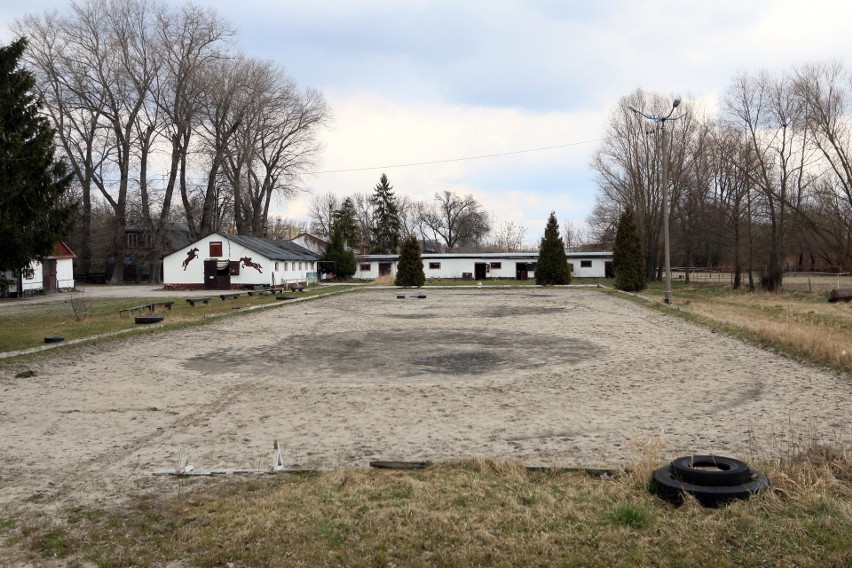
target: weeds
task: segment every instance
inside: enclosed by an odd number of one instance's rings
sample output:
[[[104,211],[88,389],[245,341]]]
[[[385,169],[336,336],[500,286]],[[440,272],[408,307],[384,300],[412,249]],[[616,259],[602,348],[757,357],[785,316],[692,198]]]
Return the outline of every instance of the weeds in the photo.
[[[55,558],[65,558],[71,550],[68,540],[68,536],[65,530],[61,529],[54,529],[43,535],[39,540],[39,548],[42,557],[46,558],[50,557]]]
[[[76,289],[72,289],[68,292],[69,296],[68,302],[71,306],[76,321],[81,322],[86,320],[89,315],[91,302],[90,298],[86,297],[84,293]]]
[[[848,480],[852,455],[817,445],[786,463],[751,464],[767,469],[773,489],[720,509],[703,509],[691,499],[678,509],[650,494],[636,470],[659,464],[656,439],[637,449],[636,469],[611,479],[598,479],[579,473],[527,470],[517,463],[480,458],[436,465],[420,471],[343,470],[312,476],[278,476],[198,486],[182,500],[147,497],[120,511],[73,509],[64,527],[44,527],[30,535],[35,551],[46,556],[87,559],[115,559],[113,566],[164,565],[175,561],[195,565],[281,566],[394,565],[465,566],[471,565],[686,566],[792,565],[805,566],[842,566],[852,553],[852,489]]]
[[[631,528],[640,529],[645,528],[650,525],[650,517],[644,509],[633,505],[625,505],[613,510],[610,514],[610,518],[613,523],[625,526]]]

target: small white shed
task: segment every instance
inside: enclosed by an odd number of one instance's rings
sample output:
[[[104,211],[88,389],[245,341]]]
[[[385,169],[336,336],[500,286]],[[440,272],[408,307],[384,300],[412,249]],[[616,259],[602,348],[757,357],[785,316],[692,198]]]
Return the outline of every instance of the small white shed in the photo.
[[[66,243],[59,241],[54,244],[52,252],[42,259],[32,260],[29,265],[16,275],[6,273],[7,278],[13,282],[6,291],[6,295],[21,297],[41,293],[51,293],[59,291],[73,289],[75,285],[73,270],[73,260],[77,257]]]

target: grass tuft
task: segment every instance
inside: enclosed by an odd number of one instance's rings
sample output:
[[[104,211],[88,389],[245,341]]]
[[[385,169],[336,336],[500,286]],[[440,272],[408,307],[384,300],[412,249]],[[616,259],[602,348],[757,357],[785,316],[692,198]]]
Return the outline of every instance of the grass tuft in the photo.
[[[68,539],[68,533],[63,529],[53,529],[42,536],[39,540],[39,549],[43,558],[65,558],[69,553],[71,549]]]
[[[612,511],[609,516],[610,520],[615,524],[624,526],[630,528],[640,529],[645,528],[650,525],[650,516],[643,508],[632,505],[623,505]]]

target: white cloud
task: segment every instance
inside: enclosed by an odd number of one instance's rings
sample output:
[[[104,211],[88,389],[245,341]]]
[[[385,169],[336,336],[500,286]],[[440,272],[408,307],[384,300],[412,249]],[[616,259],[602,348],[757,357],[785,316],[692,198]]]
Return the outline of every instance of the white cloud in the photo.
[[[557,209],[561,218],[570,215],[584,219],[587,211],[576,205],[584,200],[582,196],[572,197],[568,189],[570,176],[585,175],[594,143],[493,157],[400,167],[392,166],[521,151],[588,141],[600,136],[601,113],[532,113],[519,110],[432,104],[402,104],[373,95],[362,94],[349,97],[332,95],[330,102],[335,114],[334,126],[325,136],[325,161],[321,170],[343,170],[389,166],[367,171],[348,171],[319,174],[309,184],[315,193],[331,192],[343,196],[358,192],[371,192],[382,172],[387,174],[397,193],[418,200],[431,200],[436,192],[447,190],[461,194],[472,193],[498,221],[512,219],[534,231],[532,224],[544,222],[551,209]],[[286,204],[282,212],[286,217],[306,216],[310,197],[303,196],[298,201]],[[542,171],[553,177],[542,184]]]

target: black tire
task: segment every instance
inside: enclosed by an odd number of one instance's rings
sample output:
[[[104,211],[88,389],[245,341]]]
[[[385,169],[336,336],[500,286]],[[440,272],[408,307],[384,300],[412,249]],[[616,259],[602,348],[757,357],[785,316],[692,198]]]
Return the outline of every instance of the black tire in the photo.
[[[751,470],[745,462],[732,458],[709,455],[695,455],[678,458],[671,462],[672,473],[674,477],[686,483],[703,486],[734,486],[743,484],[749,481]]]
[[[159,323],[163,321],[163,316],[140,316],[135,318],[135,324],[150,324]]]
[[[48,337],[44,337],[44,343],[58,343],[64,341],[64,337],[58,336],[50,336]]]
[[[683,482],[673,476],[671,466],[667,465],[654,471],[652,483],[652,491],[660,498],[677,505],[682,504],[684,492],[693,495],[704,507],[716,508],[739,499],[746,499],[769,486],[769,479],[762,473],[752,469],[749,481],[741,485],[712,487],[713,486],[700,486]]]

